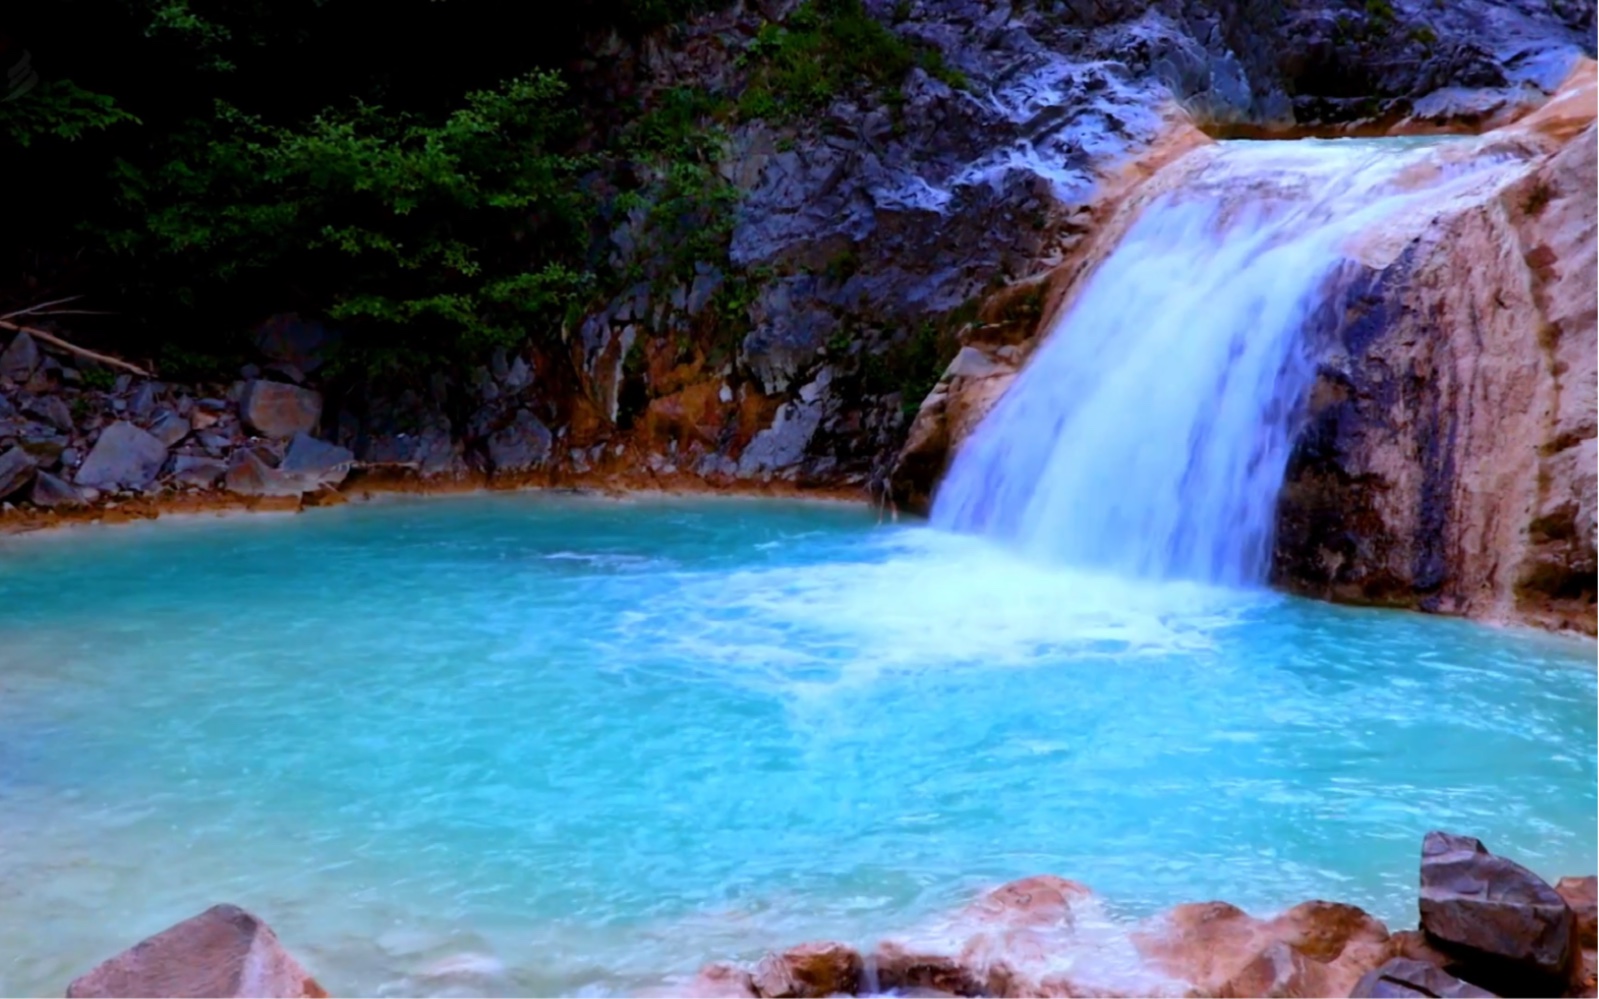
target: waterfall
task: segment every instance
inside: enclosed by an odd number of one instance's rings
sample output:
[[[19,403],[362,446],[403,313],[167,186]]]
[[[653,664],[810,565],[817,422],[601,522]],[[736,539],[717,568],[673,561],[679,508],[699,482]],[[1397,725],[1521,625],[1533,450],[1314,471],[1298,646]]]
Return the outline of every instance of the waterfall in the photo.
[[[946,529],[988,535],[1043,559],[1126,575],[1245,585],[1263,582],[1269,568],[1276,498],[1316,364],[1304,332],[1312,311],[1335,289],[1352,238],[1432,193],[1463,169],[1428,160],[1436,144],[1408,141],[1306,140],[1294,142],[1225,142],[1198,149],[1170,168],[1182,177],[1151,201],[1046,336],[1006,394],[959,451],[934,501],[933,522]]]

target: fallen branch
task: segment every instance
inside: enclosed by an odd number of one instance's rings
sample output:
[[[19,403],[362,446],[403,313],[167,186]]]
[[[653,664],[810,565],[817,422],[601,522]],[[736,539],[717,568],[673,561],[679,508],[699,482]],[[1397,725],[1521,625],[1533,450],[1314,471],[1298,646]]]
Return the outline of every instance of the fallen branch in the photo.
[[[129,362],[77,346],[55,335],[39,329],[0,319],[0,328],[23,332],[54,347],[110,367],[116,368],[144,378],[154,378],[151,373]]]

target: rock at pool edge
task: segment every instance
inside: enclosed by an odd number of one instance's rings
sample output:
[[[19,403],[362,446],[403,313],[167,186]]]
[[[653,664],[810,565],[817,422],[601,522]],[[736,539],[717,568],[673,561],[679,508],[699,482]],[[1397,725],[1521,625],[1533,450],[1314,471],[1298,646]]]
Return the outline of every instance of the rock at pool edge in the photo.
[[[71,999],[102,997],[257,997],[261,999],[325,999],[327,993],[281,945],[272,930],[256,916],[233,905],[222,904],[175,925],[110,958],[70,984],[65,995]]]

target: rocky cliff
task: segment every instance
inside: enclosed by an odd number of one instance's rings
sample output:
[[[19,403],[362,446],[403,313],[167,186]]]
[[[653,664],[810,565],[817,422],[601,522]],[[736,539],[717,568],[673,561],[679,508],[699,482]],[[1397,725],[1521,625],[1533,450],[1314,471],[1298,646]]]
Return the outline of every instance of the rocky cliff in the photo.
[[[1285,588],[1312,595],[1503,619],[1517,618],[1593,632],[1595,627],[1595,516],[1596,182],[1593,68],[1590,63],[1551,106],[1462,154],[1510,159],[1519,165],[1503,182],[1462,203],[1443,204],[1421,228],[1377,234],[1347,292],[1321,315],[1329,333],[1308,420],[1293,455],[1280,505],[1274,577]]]
[[[596,137],[686,100],[692,127],[714,137],[711,169],[727,216],[679,246],[656,221],[674,208],[665,194],[616,214],[598,245],[619,273],[636,276],[575,321],[517,351],[502,351],[467,370],[416,371],[404,383],[378,386],[326,378],[317,350],[338,332],[282,316],[256,330],[258,354],[237,379],[202,385],[129,378],[26,342],[0,381],[0,500],[36,507],[219,495],[318,496],[349,471],[440,486],[458,482],[830,487],[884,492],[897,459],[894,490],[910,507],[925,501],[949,451],[1021,364],[1042,318],[1060,311],[1077,276],[1106,251],[1141,179],[1210,135],[1478,130],[1513,120],[1541,104],[1593,44],[1594,4],[1524,0],[1312,0],[1291,4],[1254,0],[867,1],[863,12],[919,56],[898,83],[812,88],[804,114],[771,113],[754,100],[764,60],[815,21],[816,7],[791,0],[748,0],[641,39],[597,38],[570,75],[593,106]],[[1362,568],[1308,511],[1336,496],[1308,483],[1366,476],[1360,458],[1303,452],[1290,490],[1307,512],[1286,511],[1280,580],[1307,591],[1473,611],[1480,605],[1442,592],[1437,573]],[[1519,578],[1567,592],[1542,565],[1584,540],[1579,502],[1571,535],[1557,488],[1541,500]],[[1527,264],[1542,276],[1526,300],[1572,295],[1562,264]],[[1591,405],[1566,390],[1559,441],[1592,424]],[[1552,194],[1543,214],[1526,212],[1516,231],[1540,247],[1530,228],[1577,210]],[[249,412],[268,398],[299,414],[292,423],[259,423]],[[1582,324],[1557,304],[1538,305],[1555,323]],[[1546,456],[1552,482],[1578,457]],[[673,191],[670,163],[654,191]],[[1555,240],[1547,251],[1566,260],[1568,244]]]

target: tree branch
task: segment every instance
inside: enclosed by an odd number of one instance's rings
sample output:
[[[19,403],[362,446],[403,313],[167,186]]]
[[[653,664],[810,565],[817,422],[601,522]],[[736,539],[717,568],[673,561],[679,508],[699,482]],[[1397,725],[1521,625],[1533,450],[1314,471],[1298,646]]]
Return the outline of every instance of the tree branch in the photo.
[[[129,362],[77,346],[55,335],[39,329],[0,319],[0,328],[27,333],[33,337],[57,348],[113,368],[119,369],[144,378],[154,378],[153,374]]]

